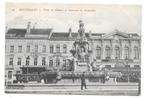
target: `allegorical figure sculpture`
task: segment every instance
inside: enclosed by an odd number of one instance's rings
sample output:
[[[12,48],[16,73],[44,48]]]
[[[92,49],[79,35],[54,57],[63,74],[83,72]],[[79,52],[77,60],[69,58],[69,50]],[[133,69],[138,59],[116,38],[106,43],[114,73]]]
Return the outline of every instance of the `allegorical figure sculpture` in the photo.
[[[81,61],[85,61],[85,54],[86,54],[84,50],[84,47],[81,47],[80,58],[81,56]]]
[[[81,38],[85,37],[85,33],[84,24],[82,20],[79,20],[79,30],[78,31]]]
[[[87,36],[85,35],[85,31],[84,24],[82,20],[79,20],[79,24],[78,35],[77,39],[74,43],[73,46],[73,50],[72,48],[71,52],[73,56],[76,60],[77,63],[74,63],[74,71],[79,70],[76,68],[81,67],[85,66],[84,67],[86,68],[80,70],[83,71],[92,71],[92,69],[89,63],[90,62],[89,59],[90,61],[89,56],[90,56],[89,47],[89,42]]]

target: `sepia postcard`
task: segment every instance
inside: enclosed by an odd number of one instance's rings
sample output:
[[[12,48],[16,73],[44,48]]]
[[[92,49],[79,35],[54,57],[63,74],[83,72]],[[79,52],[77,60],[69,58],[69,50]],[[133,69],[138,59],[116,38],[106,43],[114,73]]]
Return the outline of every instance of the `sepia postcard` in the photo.
[[[118,5],[86,4],[59,4],[37,3],[6,3],[6,11],[5,50],[5,93],[34,94],[55,94],[78,95],[110,95],[139,96],[141,92],[141,5]]]

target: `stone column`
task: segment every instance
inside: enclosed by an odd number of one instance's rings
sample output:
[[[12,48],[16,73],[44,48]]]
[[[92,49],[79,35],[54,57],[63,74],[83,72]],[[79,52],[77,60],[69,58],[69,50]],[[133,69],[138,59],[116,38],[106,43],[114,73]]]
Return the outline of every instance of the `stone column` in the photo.
[[[114,50],[115,48],[114,47],[115,45],[113,40],[110,40],[110,48],[111,50],[110,55],[111,59],[115,59],[115,55]]]
[[[141,44],[139,39],[138,42],[138,50],[139,54],[138,52],[139,58],[140,61],[141,57]]]
[[[123,51],[122,40],[120,40],[120,59],[123,59],[122,55]]]
[[[101,59],[104,59],[104,49],[105,51],[104,44],[104,40],[101,40]]]
[[[121,56],[122,59],[126,59],[124,57],[124,48],[125,50],[124,40],[121,41],[122,44],[120,45],[122,45]]]
[[[132,54],[132,43],[131,42],[133,41],[129,40],[128,39],[129,45],[129,59],[132,59],[133,55]]]

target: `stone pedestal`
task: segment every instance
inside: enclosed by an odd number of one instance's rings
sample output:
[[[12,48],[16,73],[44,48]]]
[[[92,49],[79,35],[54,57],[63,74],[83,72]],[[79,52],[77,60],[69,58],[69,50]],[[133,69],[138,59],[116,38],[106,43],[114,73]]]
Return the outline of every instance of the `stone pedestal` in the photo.
[[[77,62],[77,65],[74,71],[77,72],[88,72],[89,70],[88,63],[86,62]]]

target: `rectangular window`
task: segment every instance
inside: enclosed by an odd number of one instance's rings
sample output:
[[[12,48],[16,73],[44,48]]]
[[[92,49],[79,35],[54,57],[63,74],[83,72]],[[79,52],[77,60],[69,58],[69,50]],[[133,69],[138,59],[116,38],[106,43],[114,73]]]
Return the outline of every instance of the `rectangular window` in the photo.
[[[140,66],[138,65],[134,65],[134,68],[140,68]]]
[[[120,59],[120,51],[119,47],[116,47],[115,50],[115,59]]]
[[[63,53],[67,53],[67,46],[65,45],[63,45]]]
[[[20,74],[20,71],[16,71],[17,74]]]
[[[44,57],[42,57],[42,65],[46,65],[46,58]]]
[[[37,58],[34,58],[34,65],[37,65]]]
[[[27,45],[27,52],[30,52],[30,45]]]
[[[60,59],[58,58],[56,58],[56,67],[59,67],[60,65]]]
[[[101,49],[102,48],[98,47],[96,49],[97,54],[96,52],[97,56],[96,58],[99,59],[101,59]]]
[[[17,65],[21,65],[21,58],[18,58],[18,60]]]
[[[43,45],[42,50],[42,52],[46,52],[46,47],[47,46]]]
[[[10,46],[10,52],[13,53],[14,51],[14,46]]]
[[[135,55],[134,59],[139,59],[139,52],[138,47],[135,47],[134,50],[134,55]]]
[[[49,63],[49,67],[53,67],[53,60],[50,60]]]
[[[35,45],[35,52],[38,52],[38,45]]]
[[[125,65],[126,68],[130,68],[130,65]]]
[[[30,61],[30,57],[28,56],[26,59],[26,65],[29,65]]]
[[[129,48],[127,47],[125,47],[125,59],[129,59]]]
[[[10,58],[9,61],[9,65],[13,65],[13,58]]]
[[[56,47],[56,52],[59,53],[60,53],[60,46],[58,44]]]
[[[53,51],[54,49],[52,44],[50,47],[50,53],[51,53],[55,52]]]
[[[111,65],[105,65],[105,68],[111,68]]]
[[[22,51],[22,46],[18,46],[18,52],[21,53]]]
[[[66,66],[66,60],[64,58],[63,62],[63,66]]]
[[[106,47],[105,51],[106,55],[105,53],[106,56],[106,59],[110,59],[110,47]]]
[[[8,71],[8,79],[12,79],[12,71]]]

